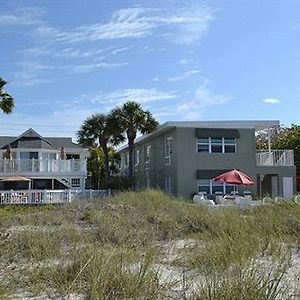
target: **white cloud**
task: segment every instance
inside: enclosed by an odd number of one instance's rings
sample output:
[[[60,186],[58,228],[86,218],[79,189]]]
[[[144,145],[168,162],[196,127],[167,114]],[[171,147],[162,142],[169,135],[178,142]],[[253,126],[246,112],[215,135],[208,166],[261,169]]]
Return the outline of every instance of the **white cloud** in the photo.
[[[192,61],[189,59],[183,59],[179,60],[179,63],[182,65],[186,65],[190,63]]]
[[[183,80],[195,75],[199,74],[201,71],[198,69],[192,69],[194,70],[190,70],[183,73],[183,75],[179,76],[172,77],[168,79],[168,81],[173,82],[175,82]]]
[[[208,82],[206,81],[198,87],[195,92],[193,100],[183,103],[178,106],[176,113],[182,116],[184,119],[193,120],[199,119],[208,109],[213,107],[222,105],[226,103],[231,100],[231,96],[226,94],[218,94],[213,91],[209,86]]]
[[[129,47],[124,47],[115,49],[110,53],[114,55],[115,55],[115,54],[127,51],[131,49],[133,47],[131,46]]]
[[[213,13],[211,9],[203,6],[199,6],[186,9],[170,9],[132,8],[121,9],[116,11],[112,14],[111,19],[106,23],[96,23],[78,27],[68,30],[61,30],[48,26],[41,26],[36,29],[36,33],[39,37],[48,39],[50,41],[55,41],[63,43],[75,43],[102,40],[109,40],[129,38],[142,38],[152,35],[156,32],[162,36],[161,32],[164,31],[166,35],[172,42],[190,44],[200,40],[207,31],[213,18]]]
[[[271,104],[276,104],[280,102],[280,99],[276,98],[264,98],[263,101],[264,103]]]
[[[159,82],[160,81],[160,77],[159,76],[155,76],[152,80],[156,82]]]
[[[28,26],[35,25],[43,23],[41,19],[41,18],[44,14],[43,10],[39,8],[32,7],[30,8],[21,8],[17,9],[14,13],[5,13],[0,14],[0,25],[3,26]]]
[[[31,127],[41,134],[45,136],[63,136],[72,137],[76,140],[76,133],[82,123],[87,117],[92,115],[94,111],[90,109],[77,107],[78,108],[64,108],[60,107],[46,114],[48,115],[40,114],[35,114],[33,119],[32,114],[26,113],[15,113],[8,115],[3,115],[2,122],[6,124],[6,126],[0,126],[0,135],[15,135],[17,136],[23,132],[30,127]]]
[[[96,69],[103,68],[114,68],[126,66],[129,64],[127,62],[119,63],[114,63],[103,62],[99,63],[84,64],[78,65],[70,65],[64,66],[61,68],[67,70],[69,74],[78,73],[88,73]]]
[[[16,81],[15,85],[20,86],[33,86],[38,84],[51,82],[52,81],[48,78],[43,77],[47,71],[55,69],[53,68],[55,67],[48,65],[42,64],[38,62],[30,61],[26,61],[21,62],[18,62],[17,65],[20,69],[15,73]]]
[[[125,102],[130,101],[136,101],[140,103],[146,103],[165,100],[175,99],[178,96],[172,92],[168,92],[160,91],[154,88],[147,89],[137,88],[132,88],[130,89],[124,89],[109,93],[104,93],[100,92],[95,94],[88,94],[82,95],[81,100],[84,101],[89,101],[92,103],[99,103],[104,104],[119,105]]]

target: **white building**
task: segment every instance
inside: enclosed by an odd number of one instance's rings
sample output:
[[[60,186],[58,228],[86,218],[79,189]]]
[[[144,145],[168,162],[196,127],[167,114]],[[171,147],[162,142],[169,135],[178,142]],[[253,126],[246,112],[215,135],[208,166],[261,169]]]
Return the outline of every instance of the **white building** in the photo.
[[[0,180],[6,179],[15,176],[20,176],[31,179],[31,189],[84,189],[87,176],[87,164],[86,159],[89,151],[81,145],[72,142],[72,139],[68,137],[43,137],[31,128],[17,137],[9,136],[0,136]],[[0,183],[0,190],[7,189],[21,189],[28,188],[28,182],[16,181],[4,181]]]

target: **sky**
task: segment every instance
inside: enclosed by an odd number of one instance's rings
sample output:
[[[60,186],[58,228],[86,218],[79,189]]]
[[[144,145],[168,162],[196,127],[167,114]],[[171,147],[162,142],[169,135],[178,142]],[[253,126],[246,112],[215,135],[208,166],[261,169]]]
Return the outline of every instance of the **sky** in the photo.
[[[15,99],[15,109],[11,115],[0,114],[0,135],[18,135],[30,127],[45,136],[76,136],[76,132],[85,119],[95,113],[109,113],[111,109],[131,100],[141,103],[142,107],[151,111],[160,123],[171,121],[279,119],[286,126],[295,123],[299,124],[300,69],[300,0],[281,0],[181,1],[156,0],[148,1],[110,0],[1,0],[0,19],[0,76],[9,82],[5,88]]]

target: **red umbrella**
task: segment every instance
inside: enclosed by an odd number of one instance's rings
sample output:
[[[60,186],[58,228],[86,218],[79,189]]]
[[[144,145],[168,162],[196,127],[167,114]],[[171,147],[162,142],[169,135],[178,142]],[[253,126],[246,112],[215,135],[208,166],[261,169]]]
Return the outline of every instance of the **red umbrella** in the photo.
[[[242,172],[235,169],[231,171],[229,171],[214,178],[212,179],[215,181],[225,182],[225,183],[237,185],[246,185],[244,186],[253,185],[254,183],[254,181],[247,175]]]

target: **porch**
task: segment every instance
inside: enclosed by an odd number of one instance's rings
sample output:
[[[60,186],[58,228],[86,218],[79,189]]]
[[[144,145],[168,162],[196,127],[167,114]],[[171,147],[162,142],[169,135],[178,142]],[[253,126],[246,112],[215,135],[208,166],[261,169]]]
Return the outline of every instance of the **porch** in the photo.
[[[12,190],[10,191],[0,191],[0,205],[6,205],[13,204],[11,205],[20,204],[52,204],[67,203],[72,201],[76,199],[88,199],[103,198],[111,195],[111,190]]]
[[[259,150],[258,148],[256,155],[256,165],[259,166],[294,166],[294,155],[293,150],[269,150],[271,151],[263,150]]]
[[[26,174],[37,174],[41,175],[58,174],[68,174],[72,175],[77,174],[86,174],[86,159],[72,159],[68,160],[56,159],[2,159],[0,162],[0,177]]]

